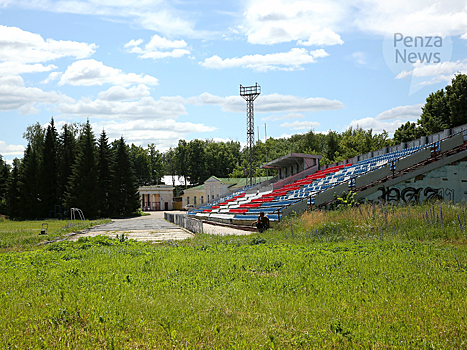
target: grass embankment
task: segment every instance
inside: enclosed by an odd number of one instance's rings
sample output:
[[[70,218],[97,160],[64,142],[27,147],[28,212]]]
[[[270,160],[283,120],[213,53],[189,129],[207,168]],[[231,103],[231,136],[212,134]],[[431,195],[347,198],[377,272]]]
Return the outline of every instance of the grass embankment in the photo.
[[[201,234],[191,240],[152,245],[103,237],[56,243],[35,251],[0,254],[0,263],[0,348],[70,348],[77,349],[100,348],[166,349],[233,348],[466,348],[467,330],[466,312],[467,260],[463,207],[444,205],[401,208],[367,206],[338,212],[312,212],[261,235],[215,237]]]
[[[36,245],[41,242],[56,239],[63,236],[68,233],[85,229],[97,225],[109,222],[111,220],[81,221],[67,221],[55,220],[33,221],[12,221],[0,218],[0,252],[15,251],[20,251],[32,249],[36,249]],[[40,233],[42,228],[46,229],[47,234],[41,236]]]

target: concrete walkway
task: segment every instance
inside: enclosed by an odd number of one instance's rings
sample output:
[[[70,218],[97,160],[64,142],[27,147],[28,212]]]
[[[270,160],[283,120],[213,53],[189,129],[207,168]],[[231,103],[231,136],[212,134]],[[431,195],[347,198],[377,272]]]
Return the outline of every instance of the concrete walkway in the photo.
[[[70,237],[70,240],[77,240],[81,237],[92,237],[100,235],[104,235],[114,238],[123,234],[130,239],[134,239],[140,241],[150,241],[183,240],[195,236],[191,232],[169,222],[164,219],[164,212],[160,211],[158,212],[149,212],[150,215],[133,218],[123,219],[114,219],[111,223],[97,226]],[[208,234],[227,235],[241,235],[250,234],[250,232],[227,227],[217,226],[208,224],[204,224],[204,232]],[[185,212],[170,211],[170,213],[176,214],[180,214]]]

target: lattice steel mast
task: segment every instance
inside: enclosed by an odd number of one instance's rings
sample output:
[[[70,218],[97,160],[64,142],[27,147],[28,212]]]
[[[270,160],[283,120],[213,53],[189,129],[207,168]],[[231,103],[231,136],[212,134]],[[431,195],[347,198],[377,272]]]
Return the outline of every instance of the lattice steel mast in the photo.
[[[244,87],[240,84],[240,96],[244,98],[247,102],[247,144],[249,152],[249,171],[250,185],[254,184],[253,183],[252,178],[253,173],[254,149],[255,140],[254,139],[254,100],[260,95],[261,91],[261,87],[256,82],[254,86]]]

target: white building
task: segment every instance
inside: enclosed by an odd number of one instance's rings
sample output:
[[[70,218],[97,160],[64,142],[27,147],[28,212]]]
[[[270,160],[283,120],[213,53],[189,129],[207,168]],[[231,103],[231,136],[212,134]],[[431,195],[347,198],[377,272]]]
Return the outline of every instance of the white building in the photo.
[[[141,203],[141,210],[146,211],[173,210],[173,193],[174,187],[166,185],[158,185],[154,186],[145,186],[139,187],[138,191],[140,195]]]

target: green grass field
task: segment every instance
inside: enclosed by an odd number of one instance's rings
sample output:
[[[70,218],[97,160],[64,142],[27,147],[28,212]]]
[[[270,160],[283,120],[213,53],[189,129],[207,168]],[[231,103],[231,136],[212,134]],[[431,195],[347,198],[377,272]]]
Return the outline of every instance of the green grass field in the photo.
[[[282,223],[275,231],[247,236],[219,236],[198,235],[192,240],[152,245],[138,242],[99,237],[71,242],[60,242],[22,252],[6,251],[0,255],[0,348],[121,349],[294,349],[298,348],[453,349],[467,348],[467,255],[464,213],[466,207],[444,204],[415,207],[377,207],[367,206],[332,212],[315,211]]]

